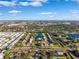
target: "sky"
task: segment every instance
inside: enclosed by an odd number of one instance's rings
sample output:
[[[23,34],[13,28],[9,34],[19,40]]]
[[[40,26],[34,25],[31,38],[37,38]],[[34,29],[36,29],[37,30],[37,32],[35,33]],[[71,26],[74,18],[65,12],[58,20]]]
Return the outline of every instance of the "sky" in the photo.
[[[0,20],[79,20],[79,0],[0,0]]]

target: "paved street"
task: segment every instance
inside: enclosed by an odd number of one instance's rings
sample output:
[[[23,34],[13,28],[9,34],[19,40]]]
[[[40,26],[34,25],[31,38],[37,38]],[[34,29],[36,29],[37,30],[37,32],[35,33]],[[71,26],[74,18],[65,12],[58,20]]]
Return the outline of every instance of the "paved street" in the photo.
[[[28,51],[27,54],[30,52],[30,54],[29,53],[30,57],[34,58],[30,55],[31,54],[33,55],[37,50],[43,51],[43,55],[46,50],[47,51],[62,51],[62,53],[64,53],[68,56],[64,56],[69,59],[70,59],[74,58],[72,59],[78,59],[78,58],[74,56],[74,55],[67,51],[69,50],[72,49],[64,45],[61,41],[53,39],[52,39],[50,34],[48,33],[43,33],[41,34],[45,37],[41,38],[44,40],[38,41],[40,40],[36,41],[35,40],[35,34],[37,33],[28,33],[24,40],[23,39],[22,43],[24,47],[20,47],[13,49],[10,50],[13,52],[17,52],[18,53],[20,51],[27,53],[25,52]],[[58,43],[56,44],[60,46],[58,47],[54,47],[54,43],[52,42]],[[39,46],[35,44],[37,44],[40,43],[40,45]],[[49,57],[52,58],[52,56]],[[43,57],[44,57],[45,56],[43,56]]]

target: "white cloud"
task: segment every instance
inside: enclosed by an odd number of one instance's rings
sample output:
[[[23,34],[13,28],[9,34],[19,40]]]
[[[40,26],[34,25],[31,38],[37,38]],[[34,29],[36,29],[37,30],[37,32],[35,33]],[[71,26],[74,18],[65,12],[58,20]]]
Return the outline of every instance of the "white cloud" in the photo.
[[[19,4],[22,6],[42,6],[42,3],[40,2],[20,2]]]
[[[44,3],[45,3],[49,0],[27,0],[24,2],[18,2],[18,0],[12,0],[10,1],[0,1],[0,6],[14,6],[18,5],[25,6],[42,6],[43,4]]]
[[[77,9],[71,9],[73,10],[69,10],[69,15],[71,16],[67,16],[71,19],[79,19],[79,10]]]
[[[73,14],[79,14],[79,10],[71,10],[69,11]]]
[[[45,15],[52,14],[52,12],[43,12],[39,14]]]
[[[57,13],[55,12],[43,12],[39,14],[46,15],[55,15]]]
[[[49,17],[53,18],[51,17],[55,17],[52,15],[50,16]]]
[[[9,12],[9,13],[16,14],[22,12],[18,10],[12,10],[10,11]]]
[[[15,6],[17,4],[14,2],[4,1],[0,1],[0,6]]]
[[[71,1],[79,3],[79,0],[71,0]]]
[[[45,3],[49,0],[29,0],[26,2],[19,2],[20,5],[25,6],[42,6],[44,2]],[[29,1],[30,1],[30,2],[29,3]]]
[[[42,6],[42,3],[40,2],[19,2],[19,5],[24,6]]]
[[[27,1],[38,2],[47,2],[49,0],[29,0]]]
[[[28,6],[30,4],[27,2],[20,2],[19,4],[23,6]]]
[[[79,3],[79,0],[65,0],[67,3],[69,1]]]
[[[42,6],[42,3],[40,2],[31,2],[30,5],[33,6]]]

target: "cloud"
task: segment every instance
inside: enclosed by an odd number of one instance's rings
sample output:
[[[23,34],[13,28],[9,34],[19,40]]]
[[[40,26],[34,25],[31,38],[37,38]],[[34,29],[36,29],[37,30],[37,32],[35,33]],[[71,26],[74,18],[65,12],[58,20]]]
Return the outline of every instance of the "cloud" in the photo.
[[[29,0],[27,1],[38,2],[47,2],[49,0]]]
[[[55,15],[57,13],[55,12],[42,12],[39,14],[44,15]]]
[[[9,12],[9,13],[16,14],[22,12],[18,10],[12,10],[10,11]]]
[[[71,1],[79,3],[79,0],[71,0]]]
[[[42,3],[40,2],[31,2],[30,5],[33,6],[42,6]]]
[[[24,6],[28,6],[30,4],[27,2],[19,2],[20,5]]]
[[[70,10],[70,13],[75,14],[79,14],[79,10]]]
[[[79,3],[79,0],[65,0],[67,3],[69,1]]]
[[[31,3],[27,2],[20,2],[19,4],[22,6],[42,6],[42,3],[40,2],[29,2]]]
[[[49,0],[29,0],[26,2],[19,2],[19,5],[24,6],[42,6],[44,2],[45,3]]]
[[[69,18],[72,19],[79,19],[79,10],[77,9],[71,9],[73,10],[69,10],[69,14],[70,14]]]
[[[24,2],[17,0],[12,0],[10,1],[0,1],[0,6],[14,6],[18,5],[23,6],[42,6],[44,2],[45,3],[49,0],[27,0]],[[18,1],[19,1],[19,2],[18,3]]]
[[[52,15],[50,16],[49,17],[53,18],[51,17],[55,17]]]
[[[4,1],[0,1],[0,6],[15,6],[17,4],[14,2]]]

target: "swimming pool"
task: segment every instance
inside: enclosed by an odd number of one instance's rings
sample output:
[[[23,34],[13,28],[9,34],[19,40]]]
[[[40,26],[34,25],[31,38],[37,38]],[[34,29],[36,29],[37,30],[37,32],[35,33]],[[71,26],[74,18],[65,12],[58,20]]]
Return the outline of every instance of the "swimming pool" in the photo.
[[[70,37],[74,39],[79,39],[79,34],[67,34],[69,38]]]
[[[41,41],[43,37],[43,36],[42,32],[37,32],[36,35],[37,33],[36,38],[36,40],[39,41]]]

